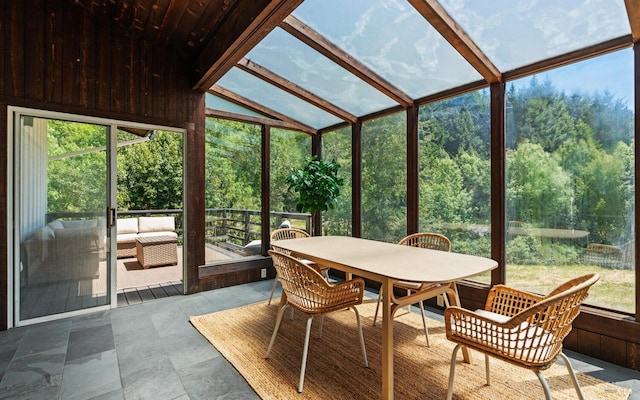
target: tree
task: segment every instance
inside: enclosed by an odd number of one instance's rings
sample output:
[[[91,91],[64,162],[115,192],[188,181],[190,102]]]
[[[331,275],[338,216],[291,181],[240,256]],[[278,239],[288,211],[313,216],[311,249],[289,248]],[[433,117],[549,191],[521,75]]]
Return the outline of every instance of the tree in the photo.
[[[518,145],[518,149],[507,152],[507,192],[506,192],[508,215],[509,220],[525,222],[538,227],[555,227],[559,224],[566,226],[560,219],[570,216],[571,199],[573,195],[569,175],[564,171],[555,157],[544,151],[541,145],[526,141]]]
[[[60,158],[48,162],[47,169],[48,182],[47,201],[48,212],[103,212],[106,202],[106,183],[107,178],[105,150],[98,150],[106,145],[106,128],[102,126],[56,120],[48,120],[48,154],[50,158],[56,156]],[[84,154],[73,154],[76,152],[83,151],[97,149]]]
[[[362,227],[363,237],[390,242],[396,242],[406,235],[406,123],[404,113],[398,113],[363,124],[362,163]]]
[[[182,209],[182,194],[183,190],[182,161],[183,151],[182,136],[173,132],[166,132],[158,131],[153,139],[145,142],[119,148],[118,153],[118,193],[126,193],[126,196],[118,198],[118,208],[124,210],[180,209]]]

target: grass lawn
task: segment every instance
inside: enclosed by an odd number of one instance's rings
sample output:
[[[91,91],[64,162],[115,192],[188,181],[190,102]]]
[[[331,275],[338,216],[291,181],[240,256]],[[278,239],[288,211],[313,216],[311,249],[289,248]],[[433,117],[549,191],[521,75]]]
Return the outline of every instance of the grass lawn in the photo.
[[[528,265],[507,265],[507,285],[536,293],[545,294],[566,281],[578,276],[590,273],[599,273],[602,277],[590,290],[585,303],[618,311],[635,313],[635,293],[634,288],[635,284],[635,274],[634,270],[611,269],[590,265],[574,265],[552,266]],[[481,282],[488,283],[490,279],[490,274],[483,274],[473,279]]]

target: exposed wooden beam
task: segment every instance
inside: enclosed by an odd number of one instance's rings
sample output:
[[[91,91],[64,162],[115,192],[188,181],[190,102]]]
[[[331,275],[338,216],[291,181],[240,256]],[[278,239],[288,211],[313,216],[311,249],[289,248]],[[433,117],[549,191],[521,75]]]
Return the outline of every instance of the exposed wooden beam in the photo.
[[[286,122],[293,126],[297,126],[300,131],[311,134],[316,134],[317,130],[309,126],[289,117],[263,105],[253,101],[217,85],[213,85],[209,90],[209,92],[226,100],[255,112],[260,113],[272,118]]]
[[[640,0],[625,0],[625,4],[630,25],[633,39],[634,43],[640,41]]]
[[[418,107],[414,105],[406,110],[406,132],[407,130],[406,155],[407,168],[406,175],[406,218],[407,228],[406,233],[407,235],[419,232],[419,188],[420,184],[419,179],[419,121]]]
[[[505,83],[497,83],[490,86],[490,162],[491,168],[490,172],[491,188],[491,257],[498,262],[499,267],[491,271],[491,281],[493,285],[506,283],[506,254],[505,250],[506,238],[506,178],[505,174],[506,162],[506,104]]]
[[[238,62],[237,67],[301,99],[343,120],[353,123],[357,120],[356,116],[342,109],[284,78],[250,60],[244,58]]]
[[[625,35],[625,36],[607,41],[596,45],[591,46],[568,53],[554,57],[503,73],[503,77],[504,81],[512,80],[527,76],[561,66],[597,56],[610,52],[624,48],[629,47],[633,44],[633,39],[631,35]]]
[[[436,0],[407,0],[462,56],[483,76],[483,78],[490,84],[500,82],[502,78],[499,70],[471,39],[466,33],[453,19]]]
[[[288,16],[280,26],[287,32],[322,54],[323,55],[361,79],[397,102],[405,108],[413,105],[413,100],[405,93],[381,77],[364,65],[336,46],[320,34],[292,16]]]
[[[351,170],[352,178],[352,237],[362,237],[362,160],[362,122],[357,122],[351,126],[352,144]]]
[[[473,82],[456,87],[423,97],[419,98],[415,100],[415,104],[419,106],[455,97],[471,92],[480,90],[485,88],[489,86],[484,79],[479,81]]]
[[[206,91],[214,84],[252,48],[270,32],[300,4],[303,0],[253,0],[251,1],[239,1],[230,14],[230,18],[222,24],[220,29],[214,36],[194,62],[195,83],[193,87],[194,90]]]
[[[301,131],[305,133],[313,134],[316,132],[306,132],[301,126],[284,121],[268,118],[253,116],[237,113],[219,110],[210,108],[205,108],[205,116],[215,118],[228,120],[259,125],[268,125],[273,127],[291,130]]]
[[[407,109],[397,104],[396,106],[378,111],[359,117],[357,123],[365,122],[387,116],[396,113],[402,112]],[[318,129],[318,133],[322,134],[344,128],[349,126],[351,124],[344,122],[346,123],[340,123]]]

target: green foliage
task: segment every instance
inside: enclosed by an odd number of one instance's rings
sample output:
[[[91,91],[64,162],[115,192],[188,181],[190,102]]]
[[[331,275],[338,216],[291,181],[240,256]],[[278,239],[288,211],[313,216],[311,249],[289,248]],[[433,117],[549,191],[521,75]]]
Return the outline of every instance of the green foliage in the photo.
[[[546,152],[540,145],[525,141],[519,144],[517,150],[511,150],[507,152],[507,201],[510,205],[508,218],[512,221],[523,221],[541,227],[555,227],[557,222],[557,215],[569,215],[573,192],[570,183],[570,177],[561,167],[557,158]]]
[[[541,243],[535,236],[519,236],[508,242],[507,261],[508,263],[519,264],[528,264],[533,265],[542,264],[541,259]]]
[[[102,126],[56,120],[48,120],[48,153],[50,158],[57,155],[58,159],[49,161],[47,167],[48,183],[47,202],[48,212],[102,212],[106,206],[106,186],[107,182],[106,159],[106,153],[104,149],[82,154],[73,154],[76,152],[87,151],[105,146],[106,142],[106,128]]]
[[[301,212],[308,212],[313,215],[318,211],[323,211],[334,208],[335,202],[340,193],[340,188],[344,182],[338,175],[338,171],[341,167],[335,160],[329,161],[319,160],[316,156],[305,158],[306,164],[303,168],[292,171],[286,178],[289,190],[298,194],[298,199],[296,205],[296,211]]]
[[[422,223],[430,224],[434,222],[446,221],[450,223],[455,223],[466,221],[471,207],[471,196],[465,187],[462,173],[457,163],[446,153],[440,153],[435,149],[431,152],[427,151],[422,152],[420,176],[420,214]],[[427,145],[422,147],[427,150]]]
[[[271,210],[293,212],[297,211],[298,195],[289,189],[289,185],[287,178],[291,171],[296,169],[303,168],[311,151],[311,137],[307,134],[279,129],[271,129],[271,176],[270,181],[271,195],[270,199],[271,203]]]
[[[261,155],[261,134],[258,126],[231,121],[222,121],[206,118],[205,174],[205,200],[206,208],[228,208],[256,210],[260,209],[261,171],[260,163]]]
[[[322,142],[323,147],[322,151],[324,159],[335,159],[341,166],[338,172],[338,176],[343,179],[343,185],[341,188],[341,194],[336,200],[335,208],[323,212],[323,234],[328,235],[337,235],[350,236],[352,233],[352,191],[351,168],[352,153],[351,132],[351,128],[345,128],[323,135]]]
[[[365,238],[389,242],[396,242],[406,235],[406,119],[404,113],[399,113],[365,123],[362,128],[362,234]]]
[[[181,135],[171,132],[156,132],[154,139],[141,143],[118,148],[118,208],[122,210],[182,209],[182,189],[183,185],[182,168],[183,147]]]

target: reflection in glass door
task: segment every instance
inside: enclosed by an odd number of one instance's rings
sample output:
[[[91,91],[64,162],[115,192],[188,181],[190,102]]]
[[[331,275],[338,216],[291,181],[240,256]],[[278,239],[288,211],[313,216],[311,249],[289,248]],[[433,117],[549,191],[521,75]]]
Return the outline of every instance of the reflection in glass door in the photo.
[[[17,321],[22,321],[111,304],[111,270],[109,266],[106,212],[108,206],[109,168],[108,146],[109,126],[22,115],[17,115],[15,119],[15,216],[20,252],[15,275]]]

